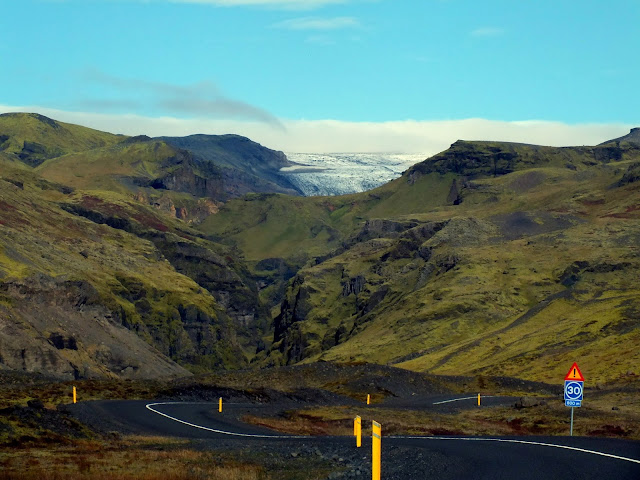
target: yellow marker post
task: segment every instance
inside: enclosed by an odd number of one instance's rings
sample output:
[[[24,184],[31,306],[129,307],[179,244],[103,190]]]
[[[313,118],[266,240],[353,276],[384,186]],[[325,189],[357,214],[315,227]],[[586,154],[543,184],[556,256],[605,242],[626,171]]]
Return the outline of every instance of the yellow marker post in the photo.
[[[479,392],[478,394],[478,406],[482,405],[481,404],[481,396]]]
[[[74,386],[72,387],[73,397],[73,402],[75,405],[77,401],[77,397],[76,386]]]
[[[370,403],[370,394],[367,394],[367,405],[371,404]]]
[[[373,420],[372,425],[372,480],[381,480],[381,425]]]
[[[223,412],[222,411],[222,397],[220,397],[219,400],[219,413]]]
[[[356,420],[355,428],[356,430],[356,444],[357,448],[361,447],[361,417],[357,415]]]

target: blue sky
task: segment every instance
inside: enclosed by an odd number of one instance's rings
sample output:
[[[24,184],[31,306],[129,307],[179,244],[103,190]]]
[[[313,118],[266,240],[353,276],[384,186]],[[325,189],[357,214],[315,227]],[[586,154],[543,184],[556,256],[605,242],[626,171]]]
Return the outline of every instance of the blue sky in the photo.
[[[180,133],[237,131],[279,148],[302,150],[403,150],[425,150],[471,135],[553,144],[594,143],[640,123],[637,82],[640,77],[640,1],[454,0],[22,0],[4,2],[0,32],[0,110],[30,109],[124,133],[164,133],[172,127]],[[432,137],[447,125],[447,134],[440,132],[436,146],[406,136]],[[381,145],[367,141],[383,131],[391,140]],[[346,137],[341,143],[331,144],[338,134]],[[548,126],[548,142],[540,128]],[[470,118],[478,124],[469,130]],[[347,137],[358,137],[351,146]]]

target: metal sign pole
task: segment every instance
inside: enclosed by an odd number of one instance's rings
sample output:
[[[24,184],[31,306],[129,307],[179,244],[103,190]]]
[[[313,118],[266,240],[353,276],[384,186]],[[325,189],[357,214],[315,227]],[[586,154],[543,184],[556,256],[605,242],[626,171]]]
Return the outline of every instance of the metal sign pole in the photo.
[[[576,362],[574,362],[571,368],[565,377],[564,388],[564,394],[565,406],[571,407],[570,422],[570,436],[573,436],[574,411],[574,407],[581,407],[584,396],[584,378]]]
[[[574,412],[574,407],[571,407],[571,414],[570,431],[570,436],[574,435],[573,434],[573,430]]]

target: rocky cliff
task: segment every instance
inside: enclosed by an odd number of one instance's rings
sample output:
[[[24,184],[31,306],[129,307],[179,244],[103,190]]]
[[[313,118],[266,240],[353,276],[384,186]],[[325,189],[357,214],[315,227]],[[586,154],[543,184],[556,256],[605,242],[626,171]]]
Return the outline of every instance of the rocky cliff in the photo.
[[[292,165],[283,152],[271,150],[245,137],[234,135],[192,135],[184,137],[160,137],[160,139],[175,147],[188,151],[203,164],[212,163],[218,166],[222,170],[224,181],[224,189],[227,196],[232,198],[252,192],[265,193],[272,192],[299,195],[303,193],[289,181],[287,177],[279,174],[280,168]]]

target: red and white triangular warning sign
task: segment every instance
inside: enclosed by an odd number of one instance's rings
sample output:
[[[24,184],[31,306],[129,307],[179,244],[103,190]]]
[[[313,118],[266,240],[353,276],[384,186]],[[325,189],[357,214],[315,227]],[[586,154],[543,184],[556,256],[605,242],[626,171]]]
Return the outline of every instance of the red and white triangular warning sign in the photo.
[[[584,378],[577,364],[577,363],[574,362],[571,368],[565,377],[565,380],[569,380],[580,381],[584,382]]]

